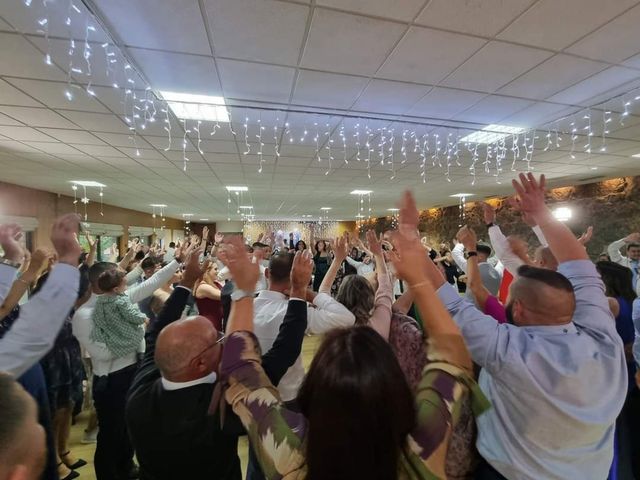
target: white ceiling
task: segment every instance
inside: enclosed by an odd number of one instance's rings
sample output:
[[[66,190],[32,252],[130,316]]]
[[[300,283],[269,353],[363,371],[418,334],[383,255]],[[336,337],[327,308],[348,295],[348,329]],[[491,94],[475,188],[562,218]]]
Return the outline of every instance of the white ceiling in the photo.
[[[332,132],[342,118],[289,113],[285,110],[318,111],[388,118],[380,122],[368,121],[372,128],[388,127],[400,119],[477,127],[495,123],[534,127],[542,125],[640,85],[640,2],[636,0],[333,0],[95,0],[91,4],[111,36],[98,25],[90,37],[93,48],[91,83],[97,95],[94,99],[77,89],[73,102],[65,100],[70,30],[64,24],[68,6],[65,0],[49,0],[50,48],[35,21],[44,14],[40,1],[28,8],[18,0],[0,5],[0,180],[70,194],[70,180],[95,180],[106,184],[105,203],[151,212],[150,203],[167,203],[170,217],[192,212],[195,218],[225,219],[227,215],[227,185],[248,185],[249,191],[241,203],[254,205],[257,218],[297,218],[320,215],[320,207],[332,207],[329,218],[350,219],[357,213],[357,199],[348,193],[355,188],[371,189],[373,214],[385,214],[405,187],[414,188],[421,207],[456,203],[452,193],[468,192],[480,197],[509,192],[510,164],[498,179],[479,165],[476,183],[471,187],[468,153],[453,169],[448,183],[441,168],[429,167],[427,184],[422,184],[418,158],[413,152],[392,178],[387,165],[374,165],[368,179],[364,162],[356,162],[353,144],[347,149],[348,165],[339,148],[328,176],[326,162],[317,162],[311,133],[301,145],[302,131],[317,122],[329,123]],[[134,146],[129,134],[122,91],[112,89],[100,43],[114,40],[154,89],[224,96],[230,105],[260,105],[281,110],[277,113],[232,107],[236,139],[226,125],[211,137],[212,123],[202,123],[202,155],[197,150],[194,132],[187,137],[188,169],[183,172],[182,125],[172,120],[172,149],[160,121],[137,133]],[[640,102],[635,102],[623,126],[619,120],[622,104],[607,105],[613,112],[607,154],[578,154],[572,160],[566,135],[561,148],[544,152],[546,131],[539,133],[532,165],[561,185],[592,178],[640,173],[640,159],[630,155],[640,153]],[[295,145],[282,144],[280,157],[275,157],[272,125],[282,126],[286,120],[291,123]],[[263,172],[258,173],[255,137],[258,117],[266,125]],[[81,63],[86,21],[75,15],[70,34],[77,39],[76,62]],[[245,155],[243,117],[250,116],[251,154]],[[89,77],[72,74],[73,82],[86,86]],[[49,47],[54,65],[47,66],[42,59]],[[137,88],[144,88],[144,79],[134,75]]]

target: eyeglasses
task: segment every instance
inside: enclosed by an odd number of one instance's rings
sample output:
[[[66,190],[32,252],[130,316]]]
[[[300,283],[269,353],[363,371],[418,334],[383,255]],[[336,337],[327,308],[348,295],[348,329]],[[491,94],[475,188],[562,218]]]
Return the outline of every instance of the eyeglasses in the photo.
[[[217,337],[216,341],[208,346],[203,350],[192,358],[190,362],[197,358],[201,356],[209,350],[217,345],[224,343],[224,341],[226,337],[224,333],[219,331],[217,333]]]

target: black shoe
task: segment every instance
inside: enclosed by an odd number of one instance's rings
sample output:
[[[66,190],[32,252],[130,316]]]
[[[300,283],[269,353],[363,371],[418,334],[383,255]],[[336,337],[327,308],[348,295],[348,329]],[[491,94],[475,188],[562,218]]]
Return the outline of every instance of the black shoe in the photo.
[[[140,477],[139,468],[138,466],[134,464],[131,468],[128,475],[128,479],[132,480],[139,479]]]
[[[67,467],[72,470],[75,470],[87,465],[86,461],[82,459],[78,459],[74,464],[70,465],[65,462],[64,462]],[[63,459],[70,454],[70,450],[65,453],[60,455],[60,458]]]
[[[66,476],[62,478],[59,479],[61,480],[73,480],[79,477],[80,475],[79,473],[73,470],[71,470],[69,474]],[[62,462],[58,464],[58,467],[62,465]]]

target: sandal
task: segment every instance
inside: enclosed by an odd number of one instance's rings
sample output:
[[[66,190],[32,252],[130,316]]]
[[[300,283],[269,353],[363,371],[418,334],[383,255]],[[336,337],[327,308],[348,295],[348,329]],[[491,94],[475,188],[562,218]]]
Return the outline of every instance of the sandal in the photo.
[[[67,467],[73,470],[80,468],[88,464],[87,463],[86,461],[82,459],[78,459],[74,464],[70,465],[66,462],[64,461],[64,457],[68,456],[70,453],[70,451],[67,451],[67,452],[60,454],[60,457],[63,461]],[[67,480],[65,479],[67,478],[63,479],[61,480]],[[76,477],[71,477],[74,478]]]

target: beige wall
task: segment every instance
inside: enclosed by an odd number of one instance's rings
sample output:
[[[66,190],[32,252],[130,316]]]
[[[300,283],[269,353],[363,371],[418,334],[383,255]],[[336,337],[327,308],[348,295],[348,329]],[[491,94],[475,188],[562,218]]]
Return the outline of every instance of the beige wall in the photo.
[[[38,219],[38,227],[35,232],[34,240],[35,246],[49,246],[49,235],[52,224],[57,216],[74,211],[73,197],[43,191],[6,183],[0,182],[0,215],[28,217],[32,217]],[[125,233],[121,240],[120,250],[125,251],[128,238],[127,230],[130,226],[145,227],[154,227],[154,220],[150,213],[136,211],[108,205],[104,205],[103,211],[104,215],[100,216],[100,206],[98,202],[90,202],[87,207],[88,217],[88,222],[121,225]],[[184,225],[182,220],[166,218],[165,227],[169,229],[182,230]],[[84,205],[78,203],[77,208],[80,213],[84,214]],[[158,216],[155,226],[159,228],[162,222]]]

